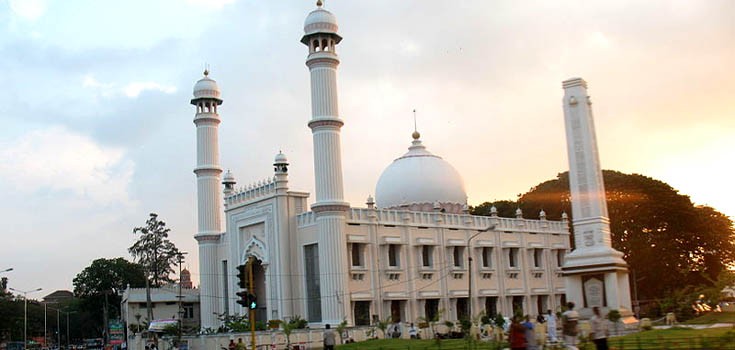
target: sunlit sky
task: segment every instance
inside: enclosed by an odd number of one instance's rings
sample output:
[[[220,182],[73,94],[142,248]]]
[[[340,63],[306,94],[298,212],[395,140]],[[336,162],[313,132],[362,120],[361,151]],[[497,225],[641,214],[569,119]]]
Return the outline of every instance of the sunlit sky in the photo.
[[[290,158],[290,189],[314,192],[313,161],[310,129],[310,96],[305,47],[299,41],[305,16],[315,7],[314,1],[194,0],[121,1],[77,0],[0,0],[0,74],[4,86],[0,95],[0,213],[4,227],[0,247],[0,270],[13,266],[14,271],[5,274],[15,289],[45,288],[36,298],[58,289],[72,289],[72,278],[96,258],[130,257],[126,251],[135,239],[131,228],[143,225],[149,212],[157,212],[172,230],[171,240],[190,255],[187,265],[198,281],[195,202],[195,131],[190,90],[207,63],[222,90],[220,139],[222,167],[232,170],[240,186],[272,175],[272,159],[280,149]],[[464,177],[470,204],[512,198],[568,169],[561,103],[561,80],[579,76],[588,82],[594,110],[602,167],[664,180],[697,203],[708,205],[735,217],[732,154],[735,144],[735,1],[564,1],[328,0],[324,6],[337,16],[343,41],[336,49],[342,61],[338,76],[346,199],[354,206],[362,206],[384,168],[409,147],[415,108],[418,127],[427,148],[452,163]]]

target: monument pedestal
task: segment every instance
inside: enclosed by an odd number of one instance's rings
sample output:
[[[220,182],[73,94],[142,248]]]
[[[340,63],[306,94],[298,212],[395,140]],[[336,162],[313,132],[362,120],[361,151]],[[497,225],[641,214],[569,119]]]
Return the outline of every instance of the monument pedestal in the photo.
[[[608,252],[601,252],[583,255],[575,251],[566,256],[565,265],[562,270],[565,278],[565,288],[567,300],[574,302],[581,317],[586,319],[592,316],[592,308],[598,306],[604,315],[610,310],[616,310],[620,312],[624,323],[636,322],[632,309],[630,294],[629,280],[627,266],[622,259],[617,259]],[[596,264],[589,264],[590,259],[595,260]],[[608,259],[603,259],[600,255],[606,256]]]

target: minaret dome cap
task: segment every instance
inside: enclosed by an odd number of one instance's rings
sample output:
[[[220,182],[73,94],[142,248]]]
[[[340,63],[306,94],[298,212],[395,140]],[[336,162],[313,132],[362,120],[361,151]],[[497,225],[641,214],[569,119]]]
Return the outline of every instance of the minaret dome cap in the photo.
[[[338,25],[336,17],[330,12],[326,10],[318,4],[318,8],[309,13],[304,23],[304,35],[307,36],[313,34],[322,33],[337,34],[338,30]]]
[[[193,89],[193,94],[195,99],[207,98],[220,99],[221,93],[219,88],[217,82],[209,77],[209,71],[205,69],[204,73],[204,77],[197,81]]]
[[[275,157],[274,163],[277,164],[281,164],[286,163],[288,162],[287,158],[283,153],[279,151],[279,152]]]

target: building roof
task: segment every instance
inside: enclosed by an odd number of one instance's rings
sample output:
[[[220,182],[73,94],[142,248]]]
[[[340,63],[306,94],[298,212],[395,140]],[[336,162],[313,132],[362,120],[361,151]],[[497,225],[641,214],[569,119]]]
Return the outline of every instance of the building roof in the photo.
[[[179,290],[177,285],[172,285],[159,288],[150,288],[151,294],[151,301],[155,303],[166,302],[177,302],[178,300]],[[124,293],[123,300],[125,300],[129,303],[146,303],[146,288],[127,288]],[[192,289],[182,288],[181,290],[182,302],[199,302],[199,289]]]

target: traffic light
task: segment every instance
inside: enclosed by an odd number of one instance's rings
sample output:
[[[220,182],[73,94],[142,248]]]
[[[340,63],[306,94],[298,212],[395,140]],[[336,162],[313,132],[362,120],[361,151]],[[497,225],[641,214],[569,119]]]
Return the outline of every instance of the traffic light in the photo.
[[[247,265],[245,264],[237,266],[238,274],[237,273],[238,281],[238,286],[242,289],[247,289],[249,280]]]
[[[256,295],[252,293],[248,293],[247,295],[248,303],[248,308],[252,310],[257,309],[257,299]]]
[[[236,302],[242,306],[246,308],[250,305],[249,299],[250,301],[249,295],[251,294],[244,290],[239,292],[235,294],[239,297]]]

